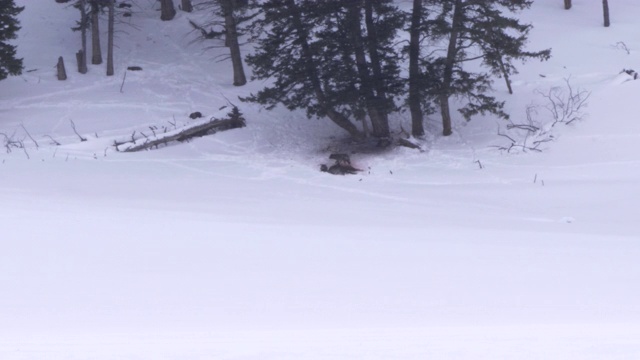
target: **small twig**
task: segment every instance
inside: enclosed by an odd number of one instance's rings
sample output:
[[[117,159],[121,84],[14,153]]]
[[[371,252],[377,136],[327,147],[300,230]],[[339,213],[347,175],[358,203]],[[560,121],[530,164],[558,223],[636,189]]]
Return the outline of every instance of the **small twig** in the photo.
[[[87,139],[81,136],[78,132],[76,128],[75,124],[71,118],[70,120],[71,126],[74,132],[79,138],[81,142],[83,142],[87,141]]]
[[[54,145],[58,146],[62,145],[51,136],[49,135],[44,135],[44,137],[48,137],[52,142]]]
[[[531,132],[535,132],[539,130],[539,128],[535,126],[531,125],[523,124],[516,124],[512,123],[506,125],[507,130],[516,129],[525,130]]]
[[[630,50],[626,44],[626,43],[623,42],[621,41],[616,43],[616,48],[624,50],[629,56],[630,54]]]
[[[124,86],[127,73],[126,69],[123,76],[122,83],[120,89],[120,93],[123,93],[123,88]]]
[[[29,159],[30,159],[29,153],[28,152],[22,141],[19,141],[20,144],[28,160]]]
[[[26,128],[22,123],[21,126],[27,135],[36,146],[36,147],[38,150],[39,146],[38,142],[34,139]]]

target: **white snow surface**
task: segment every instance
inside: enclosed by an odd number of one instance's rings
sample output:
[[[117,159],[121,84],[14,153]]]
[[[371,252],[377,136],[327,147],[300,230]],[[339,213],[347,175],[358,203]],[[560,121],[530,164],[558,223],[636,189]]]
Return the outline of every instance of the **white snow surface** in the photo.
[[[524,119],[527,104],[546,104],[539,94],[570,80],[573,87],[591,92],[584,118],[568,126],[560,124],[551,129],[556,140],[542,145],[543,152],[504,152],[494,148],[506,142],[496,131],[507,123],[488,117],[456,122],[454,136],[442,138],[436,115],[429,119],[425,152],[399,148],[378,154],[352,154],[353,163],[365,171],[355,176],[332,176],[317,170],[345,137],[332,123],[280,108],[270,111],[236,100],[262,87],[258,80],[240,88],[231,86],[230,63],[215,60],[225,49],[202,50],[186,20],[207,18],[207,11],[180,12],[172,22],[159,22],[155,1],[138,1],[131,18],[122,18],[116,40],[116,77],[105,77],[103,65],[91,65],[86,76],[73,71],[80,34],[70,32],[78,11],[52,1],[16,0],[26,7],[17,44],[27,72],[0,82],[0,132],[23,142],[26,148],[0,151],[0,360],[155,359],[640,359],[640,229],[637,212],[640,199],[640,122],[638,116],[639,83],[619,71],[640,68],[640,3],[632,0],[611,3],[612,27],[602,28],[600,1],[575,1],[571,11],[563,10],[560,1],[539,1],[522,17],[533,24],[531,49],[553,48],[553,58],[545,63],[529,62],[514,79],[515,95],[509,96],[499,78],[494,85],[516,123]],[[227,99],[240,105],[249,126],[142,153],[117,153],[112,143],[157,128],[187,125],[191,111],[200,111],[207,117],[224,116]],[[69,80],[56,81],[54,65],[59,55],[66,59]],[[547,126],[552,119],[542,108],[536,118]],[[120,92],[126,66],[141,66],[144,71],[128,72]],[[80,142],[69,120],[88,141]],[[408,114],[398,116],[408,129]]]

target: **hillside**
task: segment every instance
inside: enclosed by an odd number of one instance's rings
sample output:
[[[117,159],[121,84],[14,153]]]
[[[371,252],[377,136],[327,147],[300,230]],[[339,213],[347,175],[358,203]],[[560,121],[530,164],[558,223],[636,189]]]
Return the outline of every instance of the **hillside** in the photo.
[[[540,144],[539,151],[499,150],[510,142],[497,133],[506,131],[507,122],[486,117],[467,122],[457,118],[453,136],[441,137],[436,115],[429,119],[424,152],[397,147],[384,152],[351,154],[354,164],[364,171],[354,176],[333,176],[317,170],[345,140],[344,133],[325,119],[308,119],[301,113],[240,103],[248,126],[137,154],[118,152],[111,144],[162,127],[176,128],[193,122],[188,115],[199,110],[206,118],[226,115],[226,104],[261,88],[259,81],[233,88],[230,63],[215,61],[222,49],[202,50],[186,20],[206,18],[206,12],[179,13],[173,21],[159,23],[155,1],[138,1],[131,17],[118,24],[115,77],[105,77],[103,65],[91,65],[86,76],[72,71],[80,36],[71,32],[78,11],[55,2],[16,0],[24,7],[17,49],[26,64],[24,75],[0,81],[0,133],[21,141],[25,148],[0,149],[0,246],[0,358],[7,360],[42,359],[392,359],[634,359],[640,357],[640,234],[636,213],[640,196],[640,124],[636,118],[640,82],[620,71],[640,68],[639,2],[612,2],[612,27],[602,28],[600,1],[575,1],[571,11],[563,10],[559,1],[538,1],[522,16],[534,25],[530,46],[534,49],[553,48],[550,61],[526,63],[514,79],[515,95],[509,95],[500,80],[494,84],[499,97],[505,99],[514,124],[525,122],[529,104],[539,105],[532,115],[554,140]],[[591,93],[580,121],[553,126],[543,94],[566,89],[566,78],[574,90]],[[54,66],[59,55],[67,60],[68,81],[56,81]],[[141,66],[143,71],[125,73],[126,66]]]

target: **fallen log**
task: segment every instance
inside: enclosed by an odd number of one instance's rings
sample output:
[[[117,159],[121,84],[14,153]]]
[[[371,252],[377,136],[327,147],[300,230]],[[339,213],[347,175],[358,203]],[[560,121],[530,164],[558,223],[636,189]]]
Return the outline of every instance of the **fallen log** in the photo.
[[[134,141],[116,144],[121,148],[116,149],[123,152],[133,152],[151,149],[160,145],[165,145],[173,141],[183,142],[195,137],[200,137],[216,133],[216,132],[245,127],[246,125],[245,119],[235,106],[225,119],[213,119],[207,122],[185,128],[179,131],[162,134],[144,139],[137,139],[144,142],[138,143]]]
[[[421,146],[407,139],[401,138],[400,137],[397,141],[398,145],[406,147],[412,149],[416,149],[421,152],[425,151],[421,148]]]

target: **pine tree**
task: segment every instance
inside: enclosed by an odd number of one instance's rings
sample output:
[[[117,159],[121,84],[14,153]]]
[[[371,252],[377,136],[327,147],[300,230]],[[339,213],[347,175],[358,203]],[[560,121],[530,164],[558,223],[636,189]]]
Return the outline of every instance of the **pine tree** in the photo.
[[[338,0],[316,1],[272,0],[264,3],[261,8],[264,15],[255,53],[247,58],[247,62],[254,68],[254,77],[258,79],[272,78],[276,81],[249,99],[272,107],[280,103],[291,109],[305,109],[309,116],[327,117],[357,138],[362,136],[350,119],[362,120],[364,131],[368,132],[367,117],[370,122],[373,136],[382,139],[389,138],[389,113],[398,110],[394,100],[404,93],[404,82],[400,77],[400,56],[395,46],[397,31],[404,25],[404,14],[389,0]]]
[[[408,49],[409,57],[409,77],[408,81],[409,85],[408,103],[410,110],[412,125],[412,135],[416,137],[421,137],[425,135],[423,120],[424,120],[424,113],[422,105],[422,100],[424,97],[422,86],[421,87],[422,72],[420,68],[421,33],[424,14],[424,0],[413,0],[412,10],[409,30],[410,36]]]
[[[0,0],[0,80],[4,80],[10,75],[17,75],[21,74],[23,67],[23,63],[22,59],[16,58],[16,46],[8,44],[7,41],[17,38],[17,32],[20,28],[17,16],[20,12],[24,10],[24,7],[19,7],[15,5],[14,0]]]
[[[233,69],[233,85],[237,86],[241,86],[245,85],[247,81],[244,68],[239,38],[244,35],[246,23],[258,15],[252,9],[246,1],[230,0],[211,0],[199,4],[200,6],[209,10],[214,15],[210,21],[202,24],[195,23],[194,21],[189,21],[192,27],[201,34],[200,40],[223,40],[225,47],[229,48],[229,55]],[[221,45],[211,47],[223,47]]]
[[[305,109],[308,116],[327,117],[353,137],[360,138],[362,134],[349,118],[349,108],[344,106],[344,101],[352,101],[356,100],[353,96],[341,97],[343,82],[332,82],[328,75],[328,71],[333,71],[332,78],[352,69],[351,64],[344,64],[341,57],[342,43],[335,37],[327,33],[326,27],[321,31],[314,30],[314,24],[325,22],[336,27],[336,20],[323,15],[327,8],[319,5],[329,2],[318,3],[310,0],[268,0],[259,5],[263,18],[256,22],[253,31],[259,35],[254,40],[256,44],[255,52],[246,58],[247,63],[252,66],[255,79],[273,79],[272,84],[267,86],[256,94],[243,99],[265,105],[270,109],[281,104],[290,110]],[[352,82],[347,88],[353,90]]]
[[[345,23],[347,24],[347,31],[356,65],[358,76],[360,94],[372,126],[372,136],[379,138],[386,138],[390,136],[388,115],[396,108],[392,95],[399,95],[402,86],[399,76],[399,69],[397,49],[392,46],[397,30],[403,25],[404,15],[394,6],[392,1],[384,0],[368,0],[358,1],[348,0],[336,2],[346,9]]]
[[[244,70],[238,37],[239,37],[237,26],[238,26],[238,21],[235,14],[237,7],[234,0],[219,0],[225,25],[225,45],[229,48],[233,69],[234,76],[233,81],[233,86],[243,86],[247,82]]]
[[[518,19],[509,17],[507,13],[512,13],[529,8],[533,0],[496,0],[492,1],[476,0],[439,0],[441,7],[439,18],[443,22],[431,31],[442,36],[448,36],[448,43],[446,55],[436,60],[441,69],[442,75],[440,82],[435,90],[440,108],[443,126],[443,136],[452,134],[452,124],[449,101],[452,96],[466,98],[467,103],[459,110],[466,120],[478,114],[492,113],[502,118],[509,118],[503,110],[504,103],[487,94],[491,90],[492,80],[490,75],[504,76],[510,89],[509,75],[516,73],[516,69],[513,64],[514,60],[524,61],[531,58],[545,60],[550,57],[550,50],[531,52],[524,50],[531,25],[520,23]],[[475,60],[479,61],[488,69],[488,73],[466,71],[463,64]],[[475,55],[477,51],[481,55]]]

